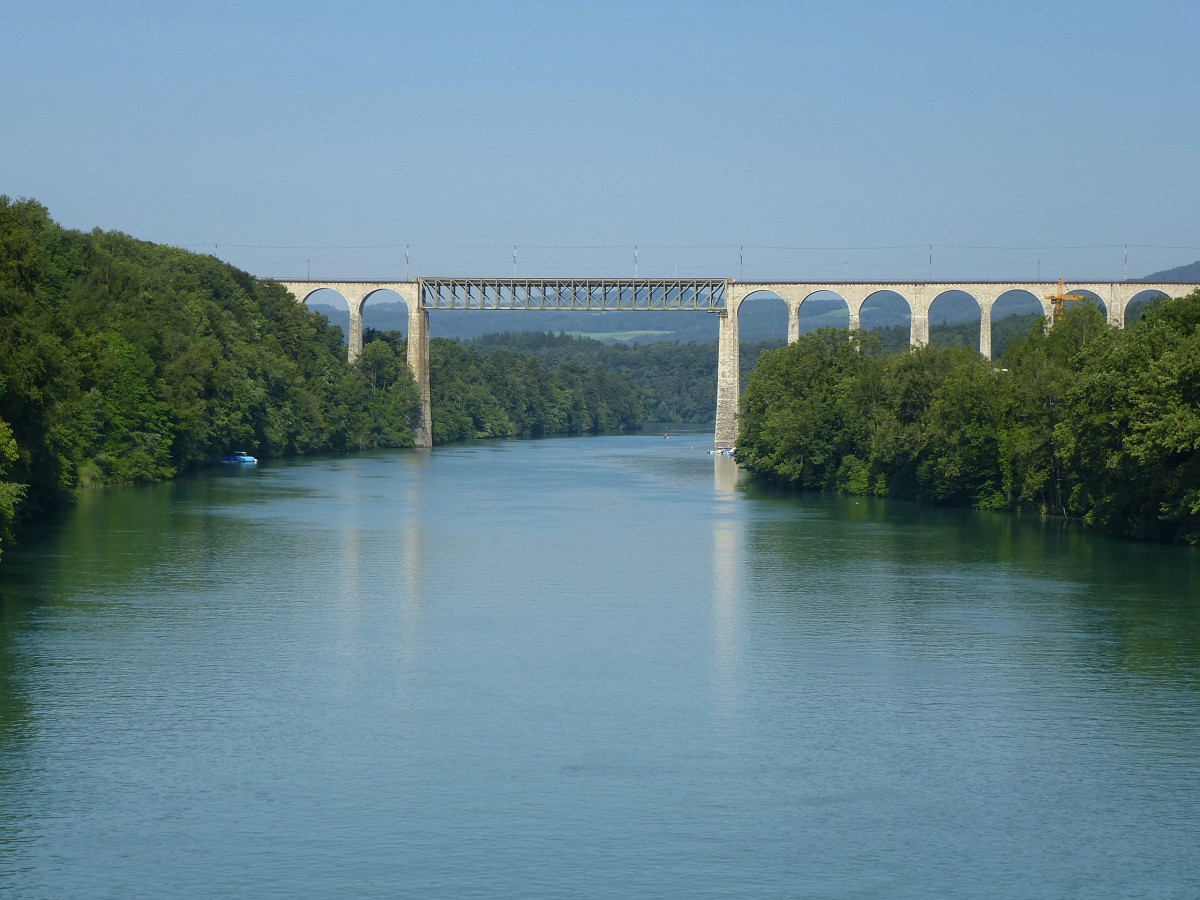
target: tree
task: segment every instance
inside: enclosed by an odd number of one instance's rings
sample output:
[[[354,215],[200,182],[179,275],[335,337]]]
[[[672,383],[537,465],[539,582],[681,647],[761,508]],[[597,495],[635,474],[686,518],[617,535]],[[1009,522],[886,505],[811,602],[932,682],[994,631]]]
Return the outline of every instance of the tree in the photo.
[[[1022,340],[1012,342],[998,366],[966,347],[925,347],[882,356],[855,352],[846,337],[808,336],[785,350],[766,354],[746,386],[737,457],[753,472],[807,488],[876,494],[989,508],[1033,509],[1074,518],[1109,533],[1200,544],[1200,293],[1152,305],[1138,322],[1124,332],[1108,326],[1102,313],[1089,304],[1073,308],[1050,330],[1039,320]]]
[[[856,379],[875,362],[873,357],[862,352],[862,333],[823,329],[801,336],[798,341],[780,349],[763,353],[742,399],[737,459],[750,469],[791,484],[814,489],[834,489],[843,458],[851,455],[860,456],[866,444],[865,422],[851,400],[856,396]]]
[[[415,389],[402,359],[372,349],[381,365],[370,390],[359,390],[353,379],[365,377],[348,366],[339,332],[295,301],[277,284],[265,284],[215,259],[98,230],[87,234],[58,227],[40,204],[0,197],[0,472],[0,531],[11,533],[23,521],[52,514],[68,505],[81,487],[104,482],[153,481],[216,462],[233,445],[267,456],[364,446],[411,446],[410,418],[416,413]]]

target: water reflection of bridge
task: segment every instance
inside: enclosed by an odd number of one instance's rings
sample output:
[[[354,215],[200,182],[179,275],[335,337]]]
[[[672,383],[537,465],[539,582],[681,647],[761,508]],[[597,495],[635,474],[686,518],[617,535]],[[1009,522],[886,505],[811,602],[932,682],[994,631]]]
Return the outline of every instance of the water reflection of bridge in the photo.
[[[363,338],[362,310],[367,298],[381,291],[393,291],[404,300],[409,310],[408,359],[420,390],[422,413],[417,433],[418,446],[430,447],[432,437],[429,380],[428,313],[432,310],[539,310],[704,311],[720,315],[716,412],[716,446],[729,447],[736,441],[739,380],[738,311],[745,301],[778,297],[788,306],[788,342],[798,339],[801,308],[807,299],[828,292],[840,296],[846,304],[851,330],[860,327],[862,309],[869,299],[883,291],[898,294],[910,311],[910,345],[919,346],[929,343],[929,313],[935,302],[949,292],[958,291],[973,297],[980,310],[980,353],[991,356],[992,312],[1001,299],[1014,293],[1033,297],[1048,318],[1052,311],[1047,295],[1057,292],[1057,282],[738,282],[721,279],[544,279],[424,278],[400,281],[278,281],[301,303],[319,289],[335,290],[349,306],[349,358],[353,361],[361,353]],[[1103,304],[1110,324],[1123,328],[1129,303],[1144,295],[1182,296],[1200,288],[1195,283],[1067,282],[1066,291],[1090,294]]]

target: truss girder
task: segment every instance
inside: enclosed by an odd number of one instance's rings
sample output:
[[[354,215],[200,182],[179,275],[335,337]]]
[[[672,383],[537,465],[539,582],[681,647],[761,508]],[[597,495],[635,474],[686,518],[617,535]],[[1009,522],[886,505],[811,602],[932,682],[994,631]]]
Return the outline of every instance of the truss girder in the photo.
[[[446,309],[626,311],[633,310],[720,310],[725,308],[728,284],[727,280],[571,279],[501,279],[419,278],[419,293],[422,307],[427,310]]]

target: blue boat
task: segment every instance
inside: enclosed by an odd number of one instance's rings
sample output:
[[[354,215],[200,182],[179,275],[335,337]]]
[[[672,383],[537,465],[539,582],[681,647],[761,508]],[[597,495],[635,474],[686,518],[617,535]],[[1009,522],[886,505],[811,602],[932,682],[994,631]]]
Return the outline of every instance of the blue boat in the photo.
[[[221,461],[222,464],[238,465],[257,465],[257,459],[244,451],[239,450],[222,456]]]

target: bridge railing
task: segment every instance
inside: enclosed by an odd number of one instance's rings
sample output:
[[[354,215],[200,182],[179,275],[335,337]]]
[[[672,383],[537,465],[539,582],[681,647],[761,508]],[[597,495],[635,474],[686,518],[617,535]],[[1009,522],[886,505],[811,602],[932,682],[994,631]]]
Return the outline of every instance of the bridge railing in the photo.
[[[603,310],[717,310],[725,308],[728,284],[725,280],[571,279],[501,279],[419,278],[419,293],[422,307],[428,310],[440,309]]]

